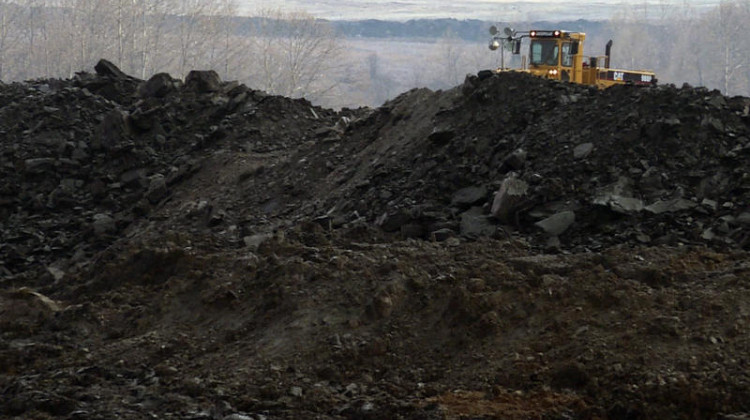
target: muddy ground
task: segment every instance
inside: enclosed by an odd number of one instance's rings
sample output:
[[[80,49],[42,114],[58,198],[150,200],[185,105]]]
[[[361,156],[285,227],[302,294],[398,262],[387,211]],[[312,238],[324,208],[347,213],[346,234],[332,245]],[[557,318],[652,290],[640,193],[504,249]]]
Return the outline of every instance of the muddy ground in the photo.
[[[163,74],[141,82],[100,61],[94,73],[82,73],[69,80],[40,80],[0,86],[1,171],[0,214],[0,417],[11,419],[493,419],[651,419],[750,418],[750,205],[749,199],[750,100],[691,87],[617,88],[601,91],[513,74],[468,79],[450,91],[413,90],[378,108],[333,111],[218,80],[212,72],[193,72],[184,82]]]

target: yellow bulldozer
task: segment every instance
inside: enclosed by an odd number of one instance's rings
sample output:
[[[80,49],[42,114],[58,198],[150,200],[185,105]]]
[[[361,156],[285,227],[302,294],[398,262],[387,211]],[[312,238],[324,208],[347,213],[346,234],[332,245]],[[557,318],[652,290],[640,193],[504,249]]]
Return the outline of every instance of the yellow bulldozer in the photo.
[[[657,81],[655,74],[651,71],[614,69],[610,68],[610,60],[612,44],[611,40],[607,43],[605,56],[584,56],[584,42],[587,34],[580,32],[572,32],[561,30],[533,30],[526,32],[518,32],[506,27],[502,34],[493,26],[489,29],[492,36],[489,47],[493,51],[501,48],[501,67],[494,72],[515,71],[524,71],[544,78],[596,86],[601,89],[620,84],[646,86],[655,85]],[[509,50],[516,55],[520,54],[522,41],[525,37],[530,40],[528,59],[523,55],[520,69],[507,69],[504,65],[504,50]]]

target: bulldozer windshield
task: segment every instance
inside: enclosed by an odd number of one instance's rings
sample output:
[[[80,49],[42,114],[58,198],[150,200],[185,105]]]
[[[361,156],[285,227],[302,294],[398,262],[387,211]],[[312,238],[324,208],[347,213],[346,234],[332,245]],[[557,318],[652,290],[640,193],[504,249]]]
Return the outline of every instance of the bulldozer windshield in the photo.
[[[535,39],[531,41],[531,65],[547,65],[554,66],[558,65],[559,49],[557,40],[551,39]]]

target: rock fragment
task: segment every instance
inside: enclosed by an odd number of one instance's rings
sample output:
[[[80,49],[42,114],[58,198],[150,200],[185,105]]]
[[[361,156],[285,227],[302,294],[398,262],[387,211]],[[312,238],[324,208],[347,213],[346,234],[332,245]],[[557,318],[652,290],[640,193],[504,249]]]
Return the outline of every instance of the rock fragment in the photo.
[[[436,127],[429,136],[429,140],[436,143],[442,144],[450,141],[455,135],[455,131],[451,128],[440,128]]]
[[[574,159],[582,159],[588,157],[594,149],[594,143],[584,143],[575,147],[573,151]]]
[[[654,214],[671,213],[678,212],[691,209],[697,206],[697,203],[686,199],[678,198],[679,199],[667,200],[660,200],[652,204],[645,207],[645,210]]]
[[[474,205],[480,204],[486,199],[487,193],[487,188],[480,186],[472,186],[461,189],[452,195],[451,205],[459,207],[470,207]]]
[[[166,179],[162,174],[158,174],[151,177],[149,182],[149,186],[147,191],[145,195],[149,202],[153,204],[157,203],[167,195],[168,191],[166,183]]]
[[[460,232],[462,237],[473,238],[493,236],[497,230],[495,223],[492,220],[489,215],[484,214],[484,211],[479,207],[475,207],[461,214],[460,225]]]
[[[635,198],[616,195],[605,195],[597,197],[592,202],[597,205],[605,206],[616,212],[624,214],[630,214],[639,212],[644,209],[644,204],[642,200]]]
[[[505,223],[510,222],[514,212],[523,201],[527,193],[528,185],[526,182],[512,176],[505,179],[502,183],[500,188],[494,198],[491,209],[491,214],[500,221]]]
[[[527,160],[528,156],[528,152],[523,149],[517,149],[511,154],[506,158],[505,163],[507,165],[513,170],[519,170],[523,168]]]
[[[736,223],[740,224],[744,226],[750,226],[750,212],[744,212],[740,214],[735,218]]]
[[[200,93],[207,93],[216,92],[221,89],[221,79],[215,71],[211,70],[204,71],[192,70],[185,79],[185,87]]]
[[[565,232],[575,221],[575,213],[572,211],[564,211],[553,215],[534,224],[543,230],[548,234],[552,236],[558,236]]]
[[[171,92],[175,91],[178,86],[179,82],[178,80],[174,79],[167,73],[158,73],[150,78],[149,80],[139,86],[138,93],[141,97],[148,98],[162,98],[166,96]]]
[[[92,225],[95,235],[100,236],[107,234],[113,233],[116,231],[116,227],[114,219],[108,214],[99,213],[93,216],[93,221]]]
[[[258,234],[254,235],[243,237],[243,241],[246,247],[247,247],[253,251],[257,251],[262,244],[271,239],[274,236],[270,234]]]
[[[456,233],[451,229],[447,228],[443,228],[430,233],[430,239],[437,242],[444,242],[450,238],[455,237]]]
[[[99,75],[103,76],[107,76],[117,78],[125,79],[130,77],[119,69],[119,68],[108,60],[102,59],[95,66],[95,70]]]

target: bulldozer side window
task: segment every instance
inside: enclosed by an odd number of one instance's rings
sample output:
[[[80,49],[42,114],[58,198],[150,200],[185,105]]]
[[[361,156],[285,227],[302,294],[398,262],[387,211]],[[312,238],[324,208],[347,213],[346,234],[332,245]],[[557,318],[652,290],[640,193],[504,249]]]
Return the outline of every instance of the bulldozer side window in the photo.
[[[569,43],[564,43],[562,46],[562,66],[569,67],[573,66],[572,65],[572,59],[573,57],[571,53],[571,44]]]
[[[547,65],[554,66],[558,64],[559,49],[556,40],[533,40],[531,44],[531,64],[536,65]]]
[[[577,55],[579,52],[579,46],[580,46],[578,41],[574,41],[571,43],[570,54],[573,55]]]

